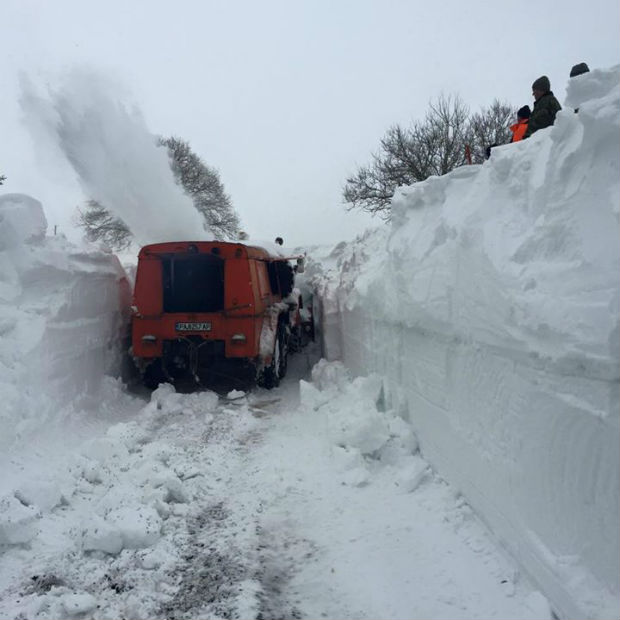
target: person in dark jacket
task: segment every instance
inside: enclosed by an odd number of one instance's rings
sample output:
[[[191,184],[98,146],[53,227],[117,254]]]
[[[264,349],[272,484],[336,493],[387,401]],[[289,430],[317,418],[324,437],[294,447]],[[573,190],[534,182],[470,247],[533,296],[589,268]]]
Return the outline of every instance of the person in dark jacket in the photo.
[[[517,115],[517,123],[510,126],[510,129],[513,135],[510,142],[516,142],[522,140],[523,137],[527,129],[530,116],[531,116],[531,110],[527,104],[518,110]]]
[[[561,110],[561,106],[550,89],[550,82],[547,76],[542,76],[532,83],[532,93],[535,99],[534,108],[532,112],[528,123],[528,127],[523,137],[525,139],[529,137],[538,130],[548,127],[554,124],[557,112]]]

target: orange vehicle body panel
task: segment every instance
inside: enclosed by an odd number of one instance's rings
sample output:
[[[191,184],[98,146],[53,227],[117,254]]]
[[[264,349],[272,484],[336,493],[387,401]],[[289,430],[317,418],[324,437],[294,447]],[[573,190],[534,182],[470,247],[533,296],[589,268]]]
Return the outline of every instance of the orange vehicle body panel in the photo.
[[[136,279],[133,301],[134,305],[139,304],[138,308],[141,315],[145,317],[160,317],[163,311],[162,276],[161,262],[157,257],[151,256],[146,256],[140,260],[140,269]]]
[[[180,242],[155,244],[143,247],[140,253],[133,298],[132,343],[134,357],[151,359],[163,356],[163,342],[190,336],[198,336],[205,340],[224,341],[225,358],[257,358],[260,350],[260,340],[265,313],[269,306],[281,298],[272,294],[267,269],[267,262],[283,258],[271,255],[264,249],[239,243],[215,242]],[[217,312],[163,312],[163,272],[161,256],[179,255],[188,256],[191,246],[195,247],[198,254],[214,254],[224,260],[224,309]],[[176,323],[211,323],[210,331],[177,331]],[[244,334],[245,341],[231,340],[234,334]]]

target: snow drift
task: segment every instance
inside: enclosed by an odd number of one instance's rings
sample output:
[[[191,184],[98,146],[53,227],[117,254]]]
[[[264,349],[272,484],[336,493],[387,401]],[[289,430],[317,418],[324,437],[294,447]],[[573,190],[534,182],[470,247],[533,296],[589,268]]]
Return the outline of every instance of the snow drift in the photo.
[[[553,127],[539,132],[527,141],[495,148],[489,161],[480,166],[467,166],[395,192],[391,230],[371,231],[350,246],[339,246],[322,265],[315,265],[314,283],[322,300],[323,337],[328,358],[339,358],[358,374],[379,373],[386,377],[387,394],[405,413],[418,436],[425,459],[462,492],[552,601],[557,613],[564,617],[617,617],[620,609],[620,501],[619,386],[620,366],[619,293],[620,243],[618,233],[620,198],[620,66],[609,70],[597,70],[570,80],[565,107]]]
[[[2,427],[0,449],[4,458],[9,459],[9,449],[19,451],[33,434],[45,435],[48,424],[66,414],[62,409],[79,395],[96,393],[106,372],[118,373],[122,338],[128,323],[130,285],[116,256],[93,249],[78,249],[61,237],[46,237],[47,222],[40,203],[29,196],[18,194],[0,195],[0,334],[3,340],[0,355],[0,420]]]

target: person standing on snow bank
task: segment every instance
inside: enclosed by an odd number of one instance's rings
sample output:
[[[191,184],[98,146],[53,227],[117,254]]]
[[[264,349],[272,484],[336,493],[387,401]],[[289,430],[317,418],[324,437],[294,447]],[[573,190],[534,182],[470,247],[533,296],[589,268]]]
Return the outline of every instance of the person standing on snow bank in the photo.
[[[550,89],[550,82],[548,76],[542,76],[532,83],[532,93],[535,99],[534,108],[531,114],[523,139],[527,138],[537,131],[550,126],[554,124],[556,115],[562,108]]]
[[[570,78],[576,77],[576,76],[584,74],[590,71],[588,65],[584,62],[577,64],[573,66],[570,72]]]
[[[510,126],[510,129],[513,135],[510,141],[511,143],[516,142],[522,140],[525,133],[528,127],[528,122],[531,115],[531,110],[527,104],[518,110],[517,115],[517,123]]]
[[[590,71],[588,65],[584,62],[574,65],[571,69],[569,78],[573,78],[586,73]],[[578,114],[579,108],[575,108],[574,112]]]

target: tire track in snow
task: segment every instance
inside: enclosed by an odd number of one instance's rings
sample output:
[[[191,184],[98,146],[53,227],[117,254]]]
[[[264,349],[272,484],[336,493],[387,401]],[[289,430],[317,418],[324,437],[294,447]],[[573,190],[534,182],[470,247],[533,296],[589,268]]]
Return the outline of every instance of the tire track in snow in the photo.
[[[170,601],[162,606],[158,614],[169,620],[200,617],[276,619],[283,618],[302,618],[301,612],[286,598],[286,585],[294,572],[298,554],[290,551],[303,546],[311,549],[310,542],[296,540],[293,532],[280,528],[273,529],[263,523],[263,496],[269,495],[269,489],[262,492],[253,485],[252,457],[258,445],[262,444],[265,430],[269,425],[279,398],[262,398],[251,394],[249,398],[221,404],[215,421],[200,435],[204,443],[193,458],[207,478],[214,471],[218,482],[199,501],[206,502],[187,523],[187,537],[182,549],[183,563],[175,568],[171,578],[176,579],[176,592]],[[201,459],[201,455],[209,456],[209,460]]]
[[[162,606],[161,613],[169,620],[206,615],[229,619],[236,617],[234,599],[239,590],[235,585],[247,578],[248,569],[235,558],[235,549],[230,549],[228,554],[223,554],[211,543],[212,537],[217,537],[224,525],[223,521],[231,517],[221,502],[207,508],[189,521],[188,528],[190,539],[184,550],[183,558],[186,563],[176,571],[180,576],[180,583],[177,591],[172,600]]]

